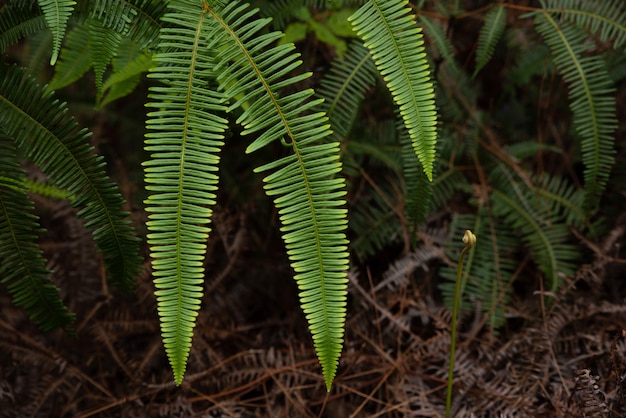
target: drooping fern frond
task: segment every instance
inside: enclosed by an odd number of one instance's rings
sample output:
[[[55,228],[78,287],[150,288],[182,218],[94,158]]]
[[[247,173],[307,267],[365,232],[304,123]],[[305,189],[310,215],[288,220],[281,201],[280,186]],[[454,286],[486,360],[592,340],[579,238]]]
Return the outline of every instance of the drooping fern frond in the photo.
[[[264,32],[270,19],[257,18],[257,11],[231,1],[225,8],[208,8],[212,21],[212,29],[206,37],[211,41],[209,48],[220,52],[215,70],[225,97],[233,102],[229,107],[229,111],[244,109],[236,121],[244,127],[243,135],[259,132],[259,136],[246,149],[251,152],[279,140],[292,151],[289,155],[257,168],[257,172],[272,171],[264,178],[266,193],[274,198],[282,226],[281,230],[300,293],[301,306],[306,316],[323,372],[327,389],[331,389],[343,343],[343,330],[346,313],[348,253],[345,232],[347,223],[344,197],[346,193],[343,179],[334,176],[341,171],[339,143],[326,139],[331,134],[325,114],[313,112],[319,101],[310,99],[314,93],[311,89],[299,90],[296,85],[311,75],[306,73],[290,75],[300,64],[292,43],[270,47],[283,35],[278,32]],[[282,95],[280,90],[287,87],[296,88],[295,92]]]
[[[61,43],[66,31],[68,21],[74,10],[76,2],[72,0],[38,0],[38,3],[45,17],[46,22],[53,35],[53,49],[50,64],[54,65],[58,57],[61,46]]]
[[[492,9],[485,15],[484,22],[479,35],[476,53],[476,67],[474,72],[474,76],[486,65],[493,55],[495,48],[503,33],[506,21],[506,9],[503,5],[499,5]]]
[[[65,39],[65,43],[64,47],[61,51],[60,58],[55,66],[55,73],[51,81],[46,87],[47,92],[58,90],[72,83],[80,78],[88,71],[91,66],[90,51],[88,46],[89,32],[87,28],[82,25],[78,25],[69,31]]]
[[[102,96],[104,73],[113,58],[117,53],[117,51],[122,41],[122,36],[127,31],[127,27],[122,29],[121,33],[106,27],[99,21],[95,19],[89,19],[87,23],[88,31],[88,44],[90,60],[95,72],[95,81],[98,98]]]
[[[191,345],[193,330],[202,295],[204,278],[203,262],[206,252],[206,244],[218,180],[217,174],[220,150],[227,121],[215,114],[226,109],[221,103],[221,96],[209,88],[209,73],[214,65],[207,45],[200,43],[206,39],[205,27],[210,17],[200,1],[177,1],[171,3],[169,12],[161,19],[168,25],[160,32],[159,51],[155,57],[156,66],[148,76],[164,84],[150,88],[150,102],[146,105],[153,109],[148,115],[145,148],[150,154],[150,159],[144,163],[146,187],[151,193],[145,203],[149,214],[148,229],[148,242],[151,248],[152,264],[163,342],[177,385],[182,382]]]
[[[0,52],[4,52],[8,46],[14,44],[23,37],[32,35],[47,28],[44,15],[39,11],[33,11],[32,5],[27,2],[10,2],[0,9]]]
[[[398,107],[416,153],[428,178],[432,181],[432,168],[435,156],[435,151],[437,116],[434,100],[434,88],[431,80],[429,67],[425,57],[423,35],[413,20],[406,0],[370,0],[349,18],[358,36],[362,38],[365,46],[369,49],[379,71],[383,77]]]
[[[105,255],[105,263],[113,283],[129,289],[140,266],[140,259],[138,255],[138,241],[133,235],[133,230],[122,209],[123,199],[118,190],[105,174],[102,157],[95,155],[93,147],[88,142],[89,133],[85,130],[77,130],[76,120],[66,117],[67,108],[50,94],[46,93],[37,83],[20,68],[0,63],[0,124],[24,151],[24,155],[38,165],[56,187],[67,190],[69,195],[74,195],[73,205],[81,208],[77,214],[86,221],[85,226],[93,230],[93,237],[99,249]]]
[[[354,41],[349,46],[348,50],[344,55],[343,59],[335,59],[329,72],[322,79],[317,94],[325,100],[320,106],[328,115],[334,135],[340,138],[347,136],[355,118],[366,91],[375,84],[376,69],[368,51],[359,41]]]
[[[23,307],[38,327],[45,331],[60,327],[65,328],[73,322],[75,315],[69,312],[59,297],[59,289],[50,282],[50,271],[45,268],[45,260],[41,250],[36,247],[37,234],[42,231],[37,218],[32,212],[34,208],[33,204],[26,194],[24,173],[20,168],[16,160],[17,150],[10,139],[0,132],[0,283],[8,283],[8,290],[15,304]]]
[[[626,8],[624,2],[620,0],[588,0],[584,1],[574,0],[542,0],[542,6],[545,11],[551,14],[559,15],[563,19],[572,22],[584,29],[589,33],[598,37],[602,42],[613,41],[613,48],[619,48],[626,43]]]
[[[615,99],[613,95],[614,90],[603,60],[599,56],[586,54],[588,47],[586,34],[573,24],[566,21],[559,22],[549,13],[542,12],[535,17],[536,29],[544,38],[552,53],[555,66],[569,85],[570,107],[573,113],[574,125],[581,139],[582,159],[584,164],[585,194],[584,208],[589,213],[594,212],[605,187],[614,162],[614,141],[613,134],[617,126]]]

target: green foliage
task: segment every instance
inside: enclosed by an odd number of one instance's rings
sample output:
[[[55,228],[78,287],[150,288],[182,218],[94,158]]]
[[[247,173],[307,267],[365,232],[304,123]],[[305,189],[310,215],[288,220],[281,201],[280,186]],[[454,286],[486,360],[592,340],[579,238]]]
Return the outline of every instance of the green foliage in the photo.
[[[585,199],[584,206],[587,211],[592,212],[596,210],[600,198],[608,180],[611,169],[614,163],[614,142],[613,135],[617,126],[614,92],[604,61],[599,56],[586,54],[590,45],[586,44],[587,35],[577,27],[567,22],[560,23],[548,13],[541,13],[535,17],[537,31],[543,35],[554,57],[554,63],[566,81],[572,84],[570,91],[570,107],[573,113],[575,128],[581,139],[582,157],[585,164]]]
[[[478,73],[491,58],[495,49],[496,45],[500,39],[505,27],[506,9],[503,5],[499,5],[491,10],[485,15],[485,20],[479,36],[476,54],[476,68],[474,72],[474,76]]]
[[[30,2],[12,2],[3,7],[0,11],[0,51],[4,52],[8,46],[13,44],[23,37],[32,35],[47,28],[45,16],[40,12],[33,12]]]
[[[44,331],[60,327],[67,327],[74,321],[74,316],[61,301],[58,288],[50,282],[50,271],[44,267],[46,262],[41,251],[35,243],[38,233],[42,232],[36,216],[32,214],[34,206],[27,194],[24,186],[25,174],[20,168],[16,158],[17,151],[10,138],[2,134],[0,138],[0,257],[2,261],[0,268],[1,283],[8,283],[8,290],[15,304],[23,307],[33,321]]]
[[[78,216],[86,220],[85,226],[93,230],[93,238],[104,255],[112,282],[126,288],[130,288],[139,269],[138,242],[133,236],[133,229],[125,219],[126,214],[122,209],[123,200],[116,187],[111,184],[104,172],[102,157],[95,155],[87,140],[90,134],[85,130],[78,130],[75,119],[65,117],[66,107],[55,99],[53,94],[47,94],[24,70],[3,63],[0,67],[0,124],[26,156],[41,168],[58,188],[66,190],[75,197],[72,202],[74,206],[81,207]]]
[[[342,59],[338,58],[333,61],[331,69],[326,73],[321,81],[318,95],[325,100],[319,107],[328,115],[333,130],[333,134],[340,139],[346,137],[351,129],[366,91],[374,85],[375,81],[376,70],[368,50],[359,41],[355,41],[349,45],[348,51]]]
[[[226,128],[226,120],[215,115],[215,111],[227,109],[220,102],[220,96],[205,89],[207,72],[212,67],[212,58],[204,46],[199,44],[206,19],[206,12],[194,2],[176,2],[171,11],[163,17],[163,21],[177,25],[164,28],[160,35],[161,52],[155,56],[157,66],[151,70],[150,77],[161,81],[166,85],[152,87],[148,107],[158,109],[148,114],[146,141],[146,151],[151,152],[151,159],[145,163],[145,177],[150,196],[146,202],[146,209],[150,214],[148,224],[148,242],[151,247],[153,273],[164,345],[174,372],[174,378],[177,385],[182,382],[191,343],[195,319],[202,295],[203,265],[211,213],[210,207],[215,204],[216,174],[223,134]]]
[[[435,153],[437,114],[435,109],[433,85],[430,81],[428,65],[425,56],[421,29],[416,26],[404,1],[392,0],[372,0],[360,8],[350,19],[356,32],[364,41],[364,46],[370,49],[373,58],[379,71],[384,78],[399,109],[417,155],[429,180],[432,180],[432,169]]]
[[[251,138],[246,144],[278,212],[283,239],[328,389],[337,371],[345,327],[348,248],[358,263],[385,262],[397,251],[408,253],[419,245],[430,245],[426,231],[432,223],[448,226],[450,242],[440,249],[449,265],[430,272],[451,308],[460,235],[470,228],[480,239],[467,255],[460,308],[479,312],[481,322],[495,331],[506,323],[517,281],[538,291],[536,277],[545,280],[544,290],[556,293],[586,255],[571,229],[589,238],[604,232],[597,226],[607,222],[603,207],[619,212],[613,201],[626,186],[614,161],[621,144],[613,138],[620,132],[615,85],[623,86],[626,15],[622,1],[554,0],[523,10],[498,0],[474,9],[475,3],[447,2],[419,2],[419,7],[402,0],[338,1],[254,1],[260,12],[237,1],[99,0],[78,5],[68,19],[70,29],[62,38],[59,59],[48,92],[73,84],[93,66],[97,108],[137,90],[150,70],[145,172],[147,186],[148,236],[164,344],[178,384],[183,379],[203,290],[206,243],[219,182],[220,154],[225,142]],[[138,262],[130,228],[124,223],[120,197],[110,190],[100,161],[55,97],[46,95],[20,69],[2,66],[0,124],[17,147],[2,148],[11,164],[23,157],[40,165],[58,188],[68,191],[98,236],[113,276],[129,278]],[[39,33],[50,16],[19,1],[0,8],[0,45],[4,51],[22,37]],[[9,170],[0,176],[4,189],[27,207],[23,173]],[[32,254],[39,282],[49,279],[40,255]],[[35,252],[33,233],[15,244]],[[494,56],[496,44],[502,60],[490,64],[490,75],[482,71]],[[303,72],[301,60],[311,69],[324,71],[319,78]],[[54,22],[53,40],[65,31],[62,21]],[[12,222],[23,214],[5,211],[3,222]],[[346,238],[347,206],[350,210],[350,247]],[[293,39],[311,47],[297,54]],[[22,223],[37,232],[35,217]],[[48,298],[60,303],[55,289]],[[125,272],[114,270],[125,263]]]
[[[38,3],[45,17],[46,22],[53,35],[53,48],[50,62],[51,66],[55,64],[59,54],[61,43],[66,31],[68,21],[74,9],[76,2],[69,0],[38,0]]]

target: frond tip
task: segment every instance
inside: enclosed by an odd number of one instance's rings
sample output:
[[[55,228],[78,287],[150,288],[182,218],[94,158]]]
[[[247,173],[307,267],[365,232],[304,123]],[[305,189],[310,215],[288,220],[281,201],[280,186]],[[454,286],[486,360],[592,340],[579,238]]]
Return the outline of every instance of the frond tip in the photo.
[[[407,7],[408,0],[370,0],[349,18],[355,31],[370,51],[378,69],[385,81],[397,105],[416,152],[428,178],[432,182],[432,173],[435,156],[435,146],[437,135],[437,116],[434,89],[426,56],[421,28],[417,27],[411,15],[411,9]]]

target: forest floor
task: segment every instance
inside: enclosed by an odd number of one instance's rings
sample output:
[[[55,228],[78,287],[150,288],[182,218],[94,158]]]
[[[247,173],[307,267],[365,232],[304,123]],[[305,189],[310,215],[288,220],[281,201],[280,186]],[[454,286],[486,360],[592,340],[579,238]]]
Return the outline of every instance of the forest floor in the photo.
[[[47,232],[40,240],[64,299],[77,317],[73,336],[60,331],[44,333],[35,328],[22,311],[12,306],[5,290],[0,295],[0,416],[7,417],[406,417],[440,417],[444,414],[450,341],[450,311],[443,306],[435,281],[437,268],[449,261],[424,234],[423,245],[431,249],[430,256],[413,265],[401,278],[386,280],[383,271],[403,253],[390,247],[375,259],[350,271],[349,302],[344,351],[331,393],[326,391],[304,317],[298,304],[296,288],[275,225],[263,225],[251,208],[217,208],[210,242],[204,298],[196,326],[185,381],[176,388],[162,345],[148,261],[133,292],[123,293],[108,286],[102,264],[89,235],[66,202],[43,200],[37,202]],[[476,311],[462,311],[457,345],[453,405],[454,417],[546,416],[617,417],[626,415],[626,290],[623,261],[610,257],[623,237],[626,224],[621,225],[596,249],[595,263],[581,266],[575,278],[569,278],[558,295],[543,293],[538,279],[534,290],[520,289],[506,310],[507,324],[496,332],[485,324],[476,300]],[[135,210],[132,215],[140,233],[145,220],[143,214]]]

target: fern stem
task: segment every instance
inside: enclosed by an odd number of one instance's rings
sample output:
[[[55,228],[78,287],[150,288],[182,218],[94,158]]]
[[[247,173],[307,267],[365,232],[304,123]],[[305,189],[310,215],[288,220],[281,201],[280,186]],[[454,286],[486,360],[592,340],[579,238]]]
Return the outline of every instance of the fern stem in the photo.
[[[461,281],[464,259],[467,253],[472,249],[476,242],[476,237],[470,230],[466,230],[463,238],[463,242],[465,245],[461,253],[457,269],[456,281],[451,322],[451,336],[450,353],[447,388],[446,407],[446,418],[450,417],[451,410],[452,390],[456,340],[456,331],[458,308],[460,303],[461,285]]]

